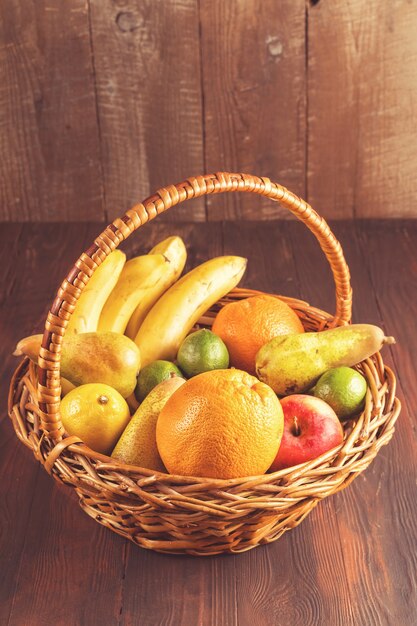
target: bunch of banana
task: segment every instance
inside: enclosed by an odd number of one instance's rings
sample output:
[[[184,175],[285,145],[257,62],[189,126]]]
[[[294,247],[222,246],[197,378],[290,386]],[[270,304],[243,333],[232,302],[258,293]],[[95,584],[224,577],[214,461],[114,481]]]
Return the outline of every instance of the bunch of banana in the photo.
[[[131,339],[135,338],[140,327],[148,312],[160,297],[171,285],[175,283],[181,274],[184,268],[187,256],[186,248],[182,239],[177,236],[171,236],[158,244],[150,250],[149,255],[163,255],[167,262],[161,275],[160,280],[156,282],[153,289],[149,289],[147,293],[139,302],[130,319],[127,325],[125,334]]]
[[[151,250],[148,255],[139,256],[130,260],[125,264],[118,281],[104,305],[99,321],[98,330],[124,333],[129,324],[129,329],[126,334],[133,338],[136,334],[145,316],[162,294],[177,280],[183,269],[186,259],[186,251],[183,241],[178,237],[170,237]]]
[[[196,267],[184,276],[165,292],[151,309],[141,325],[134,341],[140,349],[142,367],[158,359],[175,360],[180,344],[204,312],[208,310],[214,303],[225,295],[238,284],[246,268],[247,259],[235,256],[225,256],[212,259]]]
[[[88,357],[82,368],[89,375],[94,369],[94,379],[111,385],[112,375],[107,371],[118,352],[123,352],[117,341],[117,337],[131,343],[135,351],[139,347],[142,367],[157,359],[175,360],[180,344],[204,312],[239,283],[248,262],[243,257],[225,256],[212,259],[195,268],[177,281],[186,263],[186,250],[181,237],[172,236],[159,243],[149,253],[127,261],[123,252],[115,251],[97,268],[78,301],[68,327],[69,332],[64,341],[61,365],[62,376],[73,384],[80,384],[77,372],[80,368],[76,356],[78,352]],[[41,334],[20,340],[15,355],[24,354],[37,361],[41,339]],[[96,346],[101,345],[106,337],[112,340],[108,350],[112,357],[98,359],[95,349],[86,350],[86,342]],[[139,361],[132,364],[136,375]],[[132,383],[130,379],[127,387],[130,394]],[[137,404],[132,395],[131,400],[135,409]],[[116,376],[114,386],[120,386]],[[76,340],[78,334],[81,341],[79,346]]]

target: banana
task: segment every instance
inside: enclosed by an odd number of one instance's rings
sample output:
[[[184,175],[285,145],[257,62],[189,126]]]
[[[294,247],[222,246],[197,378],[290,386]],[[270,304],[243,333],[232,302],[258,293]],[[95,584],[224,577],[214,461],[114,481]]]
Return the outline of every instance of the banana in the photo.
[[[172,263],[180,256],[185,266],[186,255],[186,251],[184,243],[180,236],[171,236],[156,244],[149,252],[149,254],[162,254],[168,258]]]
[[[142,367],[158,359],[174,360],[182,341],[204,312],[208,310],[216,301],[225,295],[238,284],[246,268],[247,259],[234,256],[224,256],[212,259],[198,266],[184,276],[162,295],[150,311],[143,322],[135,339],[135,343],[140,347]]]
[[[138,257],[126,263],[126,255],[118,250],[113,251],[97,269],[86,286],[77,303],[68,325],[67,332],[80,333],[96,331],[100,320],[102,326],[106,323],[99,318],[110,295],[115,299],[120,295],[122,299],[126,297],[121,291],[128,287],[127,283],[129,276],[137,281],[136,287],[140,287],[139,282],[145,278],[148,285],[150,278],[145,275],[147,269],[152,270],[154,265],[160,269],[162,275],[159,281],[156,276],[153,286],[148,286],[145,293],[139,292],[135,297],[143,296],[133,313],[127,327],[126,333],[130,338],[134,339],[144,318],[157,300],[179,277],[185,265],[187,254],[183,240],[177,236],[171,236],[157,244],[146,256]],[[36,364],[43,335],[39,334],[26,337],[19,341],[14,352],[15,356],[28,355]],[[157,259],[148,260],[150,255],[157,256]],[[144,258],[148,259],[143,263],[136,260]],[[113,313],[117,308],[117,304],[113,303]],[[126,282],[121,286],[122,277]],[[116,286],[119,294],[114,294]],[[120,307],[127,306],[122,301]]]
[[[163,275],[160,281],[155,284],[154,289],[149,289],[146,294],[139,303],[133,313],[127,325],[125,334],[131,339],[135,338],[144,319],[149,311],[155,303],[161,296],[180,276],[184,268],[187,255],[185,246],[183,240],[177,236],[172,236],[157,244],[148,254],[153,255],[161,254],[169,261],[161,269]]]
[[[154,303],[154,292],[159,289],[166,271],[166,267],[170,264],[169,260],[161,254],[154,254],[135,257],[126,263],[118,281],[106,302],[103,308],[99,321],[98,328],[100,332],[108,331],[124,333],[129,320],[139,303],[146,308],[148,302]]]
[[[13,353],[14,356],[26,356],[30,358],[34,363],[37,363],[43,335],[41,334],[36,334],[21,339],[17,344],[15,349]]]
[[[104,305],[117,282],[121,273],[126,260],[126,255],[118,249],[112,252],[96,270],[85,287],[75,307],[67,328],[67,333],[80,333],[93,332],[97,331],[99,319]]]

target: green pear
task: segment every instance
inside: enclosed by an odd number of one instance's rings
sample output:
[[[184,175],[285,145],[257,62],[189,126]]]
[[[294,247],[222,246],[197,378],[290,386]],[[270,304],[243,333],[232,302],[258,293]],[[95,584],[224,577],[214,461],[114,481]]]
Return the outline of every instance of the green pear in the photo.
[[[137,378],[140,368],[140,351],[134,342],[124,335],[114,332],[89,332],[91,333],[73,334],[64,337],[61,358],[61,375],[75,385],[91,383],[100,383],[107,384],[115,389],[125,398],[132,394],[137,384]]]
[[[186,382],[183,378],[174,375],[155,386],[139,407],[126,427],[114,449],[111,456],[127,464],[164,472],[166,471],[159,454],[156,441],[156,426],[159,415],[167,401],[176,390]]]
[[[329,369],[341,366],[351,367],[379,351],[384,344],[396,342],[392,337],[385,337],[383,331],[378,327],[367,324],[355,324],[317,332],[279,336],[274,338],[266,344],[258,351],[256,359],[256,373],[259,379],[270,386],[277,394],[282,396],[301,393],[311,388],[322,374]]]

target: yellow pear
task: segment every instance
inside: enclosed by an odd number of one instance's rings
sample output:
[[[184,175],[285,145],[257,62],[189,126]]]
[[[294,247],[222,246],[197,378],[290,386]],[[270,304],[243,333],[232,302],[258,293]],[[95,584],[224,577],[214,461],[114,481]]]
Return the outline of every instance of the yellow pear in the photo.
[[[61,376],[67,380],[63,387],[66,394],[68,390],[68,381],[75,386],[88,383],[100,383],[107,384],[116,389],[125,399],[132,394],[137,384],[137,378],[140,368],[140,352],[136,344],[126,336],[115,332],[90,332],[92,333],[71,334],[64,337],[61,353]],[[42,335],[34,335],[20,340],[14,352],[15,356],[25,355],[37,362],[42,339]]]
[[[174,376],[159,383],[147,396],[135,413],[121,436],[112,453],[112,457],[118,459],[124,463],[159,471],[166,471],[159,454],[156,442],[156,426],[159,415],[167,401],[178,388],[185,383],[184,379],[178,376]]]

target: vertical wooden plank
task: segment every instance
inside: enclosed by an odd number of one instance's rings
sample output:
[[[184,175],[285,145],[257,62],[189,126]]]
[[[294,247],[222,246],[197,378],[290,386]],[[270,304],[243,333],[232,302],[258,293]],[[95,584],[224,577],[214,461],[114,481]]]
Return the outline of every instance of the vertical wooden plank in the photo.
[[[191,175],[203,173],[202,124],[198,13],[196,0],[130,0],[114,2],[110,0],[90,0],[91,8],[93,49],[97,83],[99,118],[101,136],[105,185],[105,205],[109,217],[113,218],[160,187],[177,182]],[[168,220],[184,219],[205,220],[204,198],[195,202],[193,208],[183,205],[166,214]]]
[[[204,91],[205,157],[207,171],[241,171],[268,177],[287,186],[298,194],[304,195],[305,161],[305,0],[247,0],[243,2],[225,2],[221,0],[200,0],[202,48],[202,71]],[[259,197],[239,194],[228,194],[217,198],[207,197],[208,219],[263,219],[290,215],[276,204]]]
[[[2,156],[0,163],[0,220],[82,220],[103,219],[99,145],[89,33],[88,9],[84,1],[78,0],[69,3],[56,0],[29,2],[12,0],[0,6],[0,106],[2,117],[0,129],[0,141]]]
[[[389,2],[353,0],[349,2],[324,2],[310,3],[308,14],[308,198],[321,214],[335,218],[356,216],[365,217],[388,217],[416,215],[417,126],[414,122],[417,112],[417,4],[403,0]]]

